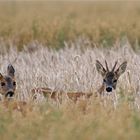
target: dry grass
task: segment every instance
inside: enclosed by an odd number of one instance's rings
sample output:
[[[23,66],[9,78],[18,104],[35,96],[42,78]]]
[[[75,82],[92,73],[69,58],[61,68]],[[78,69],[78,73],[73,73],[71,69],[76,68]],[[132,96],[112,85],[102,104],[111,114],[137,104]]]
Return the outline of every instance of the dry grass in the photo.
[[[48,139],[53,140],[57,139],[66,140],[72,139],[75,140],[79,139],[83,140],[98,139],[139,139],[140,135],[139,133],[140,127],[140,116],[139,111],[140,99],[139,94],[140,90],[139,87],[140,67],[139,69],[140,61],[140,54],[133,51],[130,45],[127,41],[123,42],[110,49],[96,48],[92,48],[89,41],[86,39],[81,39],[70,45],[66,44],[65,48],[58,51],[52,50],[35,43],[26,46],[26,51],[24,50],[20,52],[12,48],[7,52],[3,53],[0,60],[1,68],[1,72],[4,73],[9,62],[12,63],[16,70],[17,87],[16,98],[18,100],[23,100],[27,101],[26,111],[26,115],[24,116],[16,110],[12,111],[12,107],[5,109],[1,104],[0,111],[0,139],[24,139]],[[49,87],[55,90],[72,91],[95,92],[101,84],[102,80],[101,76],[97,72],[95,68],[95,60],[98,59],[103,63],[105,58],[111,67],[117,58],[120,64],[124,59],[128,61],[127,71],[120,78],[118,82],[117,90],[112,93],[112,95],[108,96],[101,100],[93,97],[89,100],[80,99],[75,105],[71,100],[64,98],[62,104],[59,105],[51,100],[47,101],[40,95],[35,103],[31,102],[31,94],[30,90],[35,87]],[[27,48],[32,48],[34,45],[35,51],[29,53]],[[81,47],[86,45],[88,46],[85,50]],[[114,97],[115,92],[117,96],[115,100]]]
[[[139,2],[87,2],[27,2],[9,1],[7,2],[0,2],[0,72],[4,74],[9,63],[15,67],[16,73],[17,87],[15,101],[5,105],[0,102],[0,139],[5,140],[23,140],[27,139],[40,140],[72,140],[88,140],[95,139],[97,140],[140,139],[140,86],[140,54],[138,50],[135,53],[131,46],[139,47],[138,44],[140,37],[140,26],[139,19],[140,13],[139,11],[140,7]],[[118,58],[119,63],[125,60],[129,61],[126,72],[120,78],[118,82],[117,89],[110,95],[100,99],[93,97],[88,100],[81,98],[76,104],[64,96],[62,100],[62,105],[49,99],[44,99],[44,96],[38,95],[36,101],[32,102],[32,96],[31,89],[38,87],[48,87],[56,91],[71,92],[90,92],[95,93],[102,83],[102,78],[97,72],[95,66],[96,59],[99,59],[103,64],[105,59],[108,61],[110,68]],[[111,48],[104,48],[104,46],[111,46],[115,46]],[[64,48],[58,50],[52,48]],[[23,48],[20,52],[17,50]],[[46,47],[51,46],[50,49]]]
[[[11,42],[20,48],[22,48],[23,44],[27,44],[33,40],[37,40],[42,43],[49,45],[56,48],[62,48],[64,45],[64,41],[76,40],[80,36],[84,36],[88,38],[95,43],[100,44],[104,46],[111,46],[115,41],[119,39],[121,40],[123,36],[128,36],[130,42],[131,42],[134,47],[135,43],[139,43],[140,37],[140,5],[139,1],[131,2],[126,1],[124,2],[112,2],[108,1],[104,2],[60,2],[49,2],[45,1],[39,2],[29,2],[13,1],[9,2],[0,2],[0,35],[1,39],[6,41],[8,47],[10,42]]]

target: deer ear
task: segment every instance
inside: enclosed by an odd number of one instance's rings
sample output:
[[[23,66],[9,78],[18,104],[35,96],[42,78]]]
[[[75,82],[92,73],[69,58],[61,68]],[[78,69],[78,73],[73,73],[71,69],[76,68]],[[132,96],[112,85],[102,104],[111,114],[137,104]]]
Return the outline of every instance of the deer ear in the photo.
[[[9,64],[7,68],[7,74],[12,77],[14,77],[15,71],[14,67],[10,64]]]
[[[123,62],[115,72],[116,73],[118,77],[125,72],[127,66],[127,62],[125,62],[127,61]]]
[[[3,76],[0,72],[0,80],[4,79],[3,78]]]
[[[101,63],[97,60],[96,61],[96,68],[99,73],[103,76],[106,74],[106,70]]]

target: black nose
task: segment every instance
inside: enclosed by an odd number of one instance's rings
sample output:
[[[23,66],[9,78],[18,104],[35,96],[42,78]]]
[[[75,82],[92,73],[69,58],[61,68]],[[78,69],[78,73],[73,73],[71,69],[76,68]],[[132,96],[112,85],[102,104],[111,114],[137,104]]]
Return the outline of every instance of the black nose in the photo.
[[[112,88],[111,87],[107,87],[106,90],[108,92],[112,92]]]
[[[5,96],[6,97],[13,97],[14,93],[15,92],[9,91],[11,92],[7,92]]]

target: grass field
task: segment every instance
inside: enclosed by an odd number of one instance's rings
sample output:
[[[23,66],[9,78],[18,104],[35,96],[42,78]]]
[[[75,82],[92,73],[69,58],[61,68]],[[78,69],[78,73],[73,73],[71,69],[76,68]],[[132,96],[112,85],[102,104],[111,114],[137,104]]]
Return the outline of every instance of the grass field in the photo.
[[[28,102],[27,109],[27,113],[25,117],[21,115],[21,113],[17,111],[12,111],[10,108],[5,110],[1,104],[0,110],[0,139],[9,139],[13,140],[17,139],[21,140],[28,139],[45,139],[54,140],[58,139],[62,140],[71,139],[75,140],[79,139],[83,140],[98,139],[139,139],[140,135],[139,131],[140,129],[140,115],[139,110],[140,102],[140,98],[139,94],[140,90],[139,86],[140,68],[140,57],[139,53],[135,53],[127,41],[119,47],[115,47],[110,49],[94,48],[89,44],[88,48],[81,50],[82,44],[84,47],[87,42],[79,40],[68,48],[66,43],[65,49],[57,51],[46,48],[39,44],[31,44],[22,51],[20,52],[12,48],[8,52],[2,53],[0,61],[2,74],[5,73],[8,63],[12,63],[16,71],[17,86],[16,97],[19,100],[24,100]],[[128,60],[128,66],[126,71],[119,79],[116,91],[113,91],[112,95],[106,97],[104,101],[93,97],[89,100],[80,99],[75,105],[71,100],[64,98],[62,104],[59,105],[51,100],[47,101],[41,96],[38,96],[35,102],[31,102],[31,89],[35,87],[49,87],[55,90],[72,91],[82,91],[87,92],[92,91],[94,93],[99,88],[102,83],[102,77],[97,72],[95,66],[95,60],[98,59],[103,63],[105,58],[108,61],[110,68],[114,63],[118,59],[120,65],[124,60]],[[27,49],[34,45],[35,50],[31,53],[27,52]],[[116,92],[117,96],[115,101],[113,97]]]
[[[16,71],[15,73],[17,85],[15,100],[26,101],[27,105],[25,106],[26,114],[24,115],[20,112],[12,109],[12,104],[6,109],[0,101],[0,140],[23,140],[27,139],[34,140],[109,140],[116,140],[120,139],[127,140],[136,140],[140,138],[140,60],[139,44],[140,38],[140,3],[138,2],[80,2],[42,2],[0,1],[0,72],[6,75],[6,70],[9,63],[13,65]],[[76,104],[69,99],[64,97],[61,104],[50,99],[45,99],[42,95],[38,95],[36,100],[32,102],[32,96],[31,89],[38,87],[48,87],[54,90],[67,92],[79,91],[96,93],[97,89],[101,86],[103,80],[96,70],[95,63],[97,59],[104,63],[105,58],[111,68],[118,59],[118,66],[124,61],[129,62],[126,71],[119,79],[116,90],[110,95],[100,98],[92,97],[88,100],[81,98]]]
[[[21,49],[23,45],[28,43],[34,40],[37,40],[42,43],[48,46],[55,48],[60,48],[64,47],[64,41],[72,41],[82,36],[89,39],[97,44],[101,44],[106,47],[108,46],[112,46],[116,40],[121,40],[126,35],[134,48],[137,43],[139,44],[140,38],[140,1],[131,2],[127,1],[123,2],[108,1],[102,2],[103,1],[97,2],[64,2],[60,1],[56,2],[50,2],[44,1],[40,2],[36,1],[32,2],[18,1],[11,1],[4,2],[4,1],[0,3],[0,34],[1,40],[7,41],[7,47],[11,43],[17,46]]]

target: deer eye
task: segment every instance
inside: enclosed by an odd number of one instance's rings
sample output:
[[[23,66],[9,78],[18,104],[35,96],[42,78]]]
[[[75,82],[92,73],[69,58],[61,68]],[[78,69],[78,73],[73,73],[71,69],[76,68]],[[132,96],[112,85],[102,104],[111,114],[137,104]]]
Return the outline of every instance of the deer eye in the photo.
[[[5,86],[5,83],[3,82],[1,82],[1,86]]]
[[[118,81],[116,79],[112,82],[116,83]]]
[[[103,79],[103,82],[106,82],[106,79]]]
[[[16,84],[16,82],[13,82],[14,87]]]

